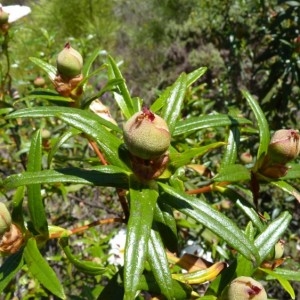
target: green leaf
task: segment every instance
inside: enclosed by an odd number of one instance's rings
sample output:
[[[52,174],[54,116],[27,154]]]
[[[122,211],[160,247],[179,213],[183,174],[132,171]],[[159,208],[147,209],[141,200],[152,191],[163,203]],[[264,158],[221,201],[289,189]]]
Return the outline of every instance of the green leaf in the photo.
[[[82,110],[82,109],[67,107],[55,106],[50,107],[37,107],[21,109],[14,112],[6,116],[7,119],[18,118],[30,118],[53,117],[59,117],[59,115],[64,113],[68,114],[72,114],[75,116],[80,116],[88,121],[92,122],[96,129],[98,128],[100,124],[113,130],[120,133],[123,131],[119,127],[112,123],[100,117],[94,113],[89,111]]]
[[[180,115],[181,109],[183,102],[187,86],[187,81],[186,83],[187,78],[185,73],[182,73],[176,81],[168,91],[167,95],[165,95],[166,98],[164,107],[163,107],[161,115],[168,125],[171,134],[172,134],[175,128],[176,122],[178,118]]]
[[[31,91],[28,95],[27,95],[18,100],[17,101],[17,102],[26,100],[37,99],[43,99],[48,100],[54,102],[74,102],[74,100],[72,98],[68,97],[64,97],[52,90],[41,88]]]
[[[286,279],[277,273],[275,268],[275,271],[268,269],[262,268],[260,268],[258,269],[268,274],[269,276],[268,275],[267,279],[272,279],[274,278],[278,280],[281,285],[289,294],[291,298],[291,299],[295,299],[295,293],[293,288],[287,279]]]
[[[286,230],[290,222],[291,218],[292,218],[290,214],[286,211],[281,214],[278,218],[271,222],[265,230],[255,239],[254,243],[257,248],[259,251],[260,259],[259,264],[263,262],[268,255],[273,249],[275,245],[282,236]]]
[[[66,131],[63,135],[59,137],[56,141],[51,147],[50,152],[49,150],[47,162],[48,168],[50,168],[51,163],[54,156],[58,150],[60,146],[62,146],[68,139],[81,133],[81,131],[73,128],[70,130]]]
[[[184,120],[181,120],[176,123],[176,127],[173,135],[175,136],[183,134],[187,135],[192,133],[201,129],[217,127],[220,127],[236,125],[253,124],[250,120],[243,118],[237,117],[233,117],[226,114],[215,114],[213,115],[208,115],[196,117],[192,117]]]
[[[158,99],[151,105],[150,109],[152,112],[156,112],[160,110],[161,108],[165,106],[167,102],[168,96],[172,87],[172,85],[164,90]],[[202,67],[200,68],[195,70],[188,74],[187,75],[187,87],[189,87],[190,86],[202,76],[203,76],[207,69],[206,67]]]
[[[151,292],[152,293],[160,294],[161,292],[160,288],[155,278],[152,273],[148,272],[144,274],[146,275],[142,275],[140,280],[139,282],[138,289],[141,290],[146,290]],[[182,300],[191,299],[192,292],[192,287],[186,284],[180,282],[176,280],[172,280],[172,288],[173,292],[176,297],[177,298],[173,298],[177,300]]]
[[[66,168],[54,170],[45,170],[38,172],[26,172],[19,174],[12,175],[6,178],[3,182],[4,187],[7,189],[12,189],[21,186],[30,184],[51,183],[64,183],[83,184],[101,186],[108,186],[124,188],[128,188],[128,174],[122,169],[118,167],[110,165],[105,166],[99,166],[92,168],[88,170],[77,168]]]
[[[66,299],[63,289],[63,287],[60,282],[55,273],[41,254],[37,246],[35,238],[29,238],[24,249],[24,258],[29,270],[34,277],[47,289],[56,296],[61,299]]]
[[[28,207],[30,216],[34,229],[39,233],[46,237],[48,236],[48,226],[46,214],[41,193],[41,184],[30,184],[27,186],[28,196]],[[42,152],[41,135],[41,131],[37,130],[31,137],[31,144],[28,157],[28,161],[27,168],[28,172],[33,172],[33,173],[41,171],[42,159]]]
[[[249,218],[252,222],[259,230],[261,233],[265,228],[265,227],[261,220],[261,219],[256,210],[251,206],[246,201],[242,199],[238,199],[236,202],[236,204]]]
[[[23,200],[25,196],[25,186],[19,186],[14,194],[12,201],[13,209],[11,214],[13,222],[17,225],[18,225],[21,230],[24,231],[26,230],[25,227],[23,212]]]
[[[21,250],[7,257],[1,265],[0,270],[0,293],[3,294],[3,292],[6,287],[10,282],[12,279],[16,278],[16,274],[19,272],[24,264],[23,255],[23,250]]]
[[[221,168],[220,166],[221,170],[224,166],[233,165],[236,163],[237,158],[238,150],[240,139],[240,132],[238,126],[230,126],[229,131],[229,135],[228,135],[226,151],[225,151],[221,164]]]
[[[119,154],[117,150],[124,143],[114,134],[106,129],[109,128],[121,133],[121,129],[117,126],[93,113],[89,111],[85,111],[80,109],[65,107],[36,107],[38,108],[25,109],[17,111],[9,115],[8,118],[29,117],[57,117],[96,140],[100,148],[105,155],[105,157],[110,164],[116,165],[126,169],[128,169],[127,165],[119,158]]]
[[[148,291],[155,294],[160,294],[161,292],[160,288],[152,273],[148,272],[144,275],[142,275],[138,286],[139,290],[141,290]],[[193,293],[192,287],[188,285],[173,279],[172,282],[172,287],[174,295],[176,295],[176,300],[182,300],[191,299],[192,291]]]
[[[176,252],[178,247],[177,242],[177,226],[176,221],[173,215],[173,212],[170,206],[160,202],[156,204],[156,207],[154,213],[154,218],[155,226],[157,226],[159,232],[164,243],[166,248],[170,251],[172,252]]]
[[[300,164],[296,163],[289,163],[288,165],[289,169],[287,173],[284,177],[280,178],[283,180],[294,179],[300,178]]]
[[[121,79],[111,79],[103,86],[99,92],[93,95],[93,96],[86,99],[81,103],[81,108],[85,109],[86,108],[91,104],[91,102],[95,100],[100,98],[103,94],[109,91],[111,91],[119,85],[119,84],[124,81]]]
[[[175,151],[170,152],[170,162],[169,167],[172,169],[176,169],[182,166],[184,166],[190,163],[193,158],[202,156],[208,152],[217,148],[225,145],[225,143],[223,142],[217,142],[215,143],[196,148],[191,148],[183,152],[179,152]]]
[[[134,105],[125,82],[125,80],[121,73],[121,72],[114,60],[111,56],[108,56],[108,60],[115,78],[118,79],[122,79],[122,83],[121,81],[118,86],[119,89],[119,93],[115,93],[115,99],[118,103],[119,107],[126,118],[127,119],[128,119],[136,112],[138,112],[134,109]],[[112,79],[114,78],[109,78]]]
[[[48,63],[38,58],[33,57],[29,57],[30,60],[46,72],[49,78],[53,81],[55,79],[56,75],[56,67],[55,67]]]
[[[259,261],[259,256],[257,248],[254,245],[237,226],[234,222],[221,213],[214,209],[208,204],[201,200],[177,191],[165,184],[159,182],[159,185],[165,193],[164,198],[159,198],[160,200],[199,222],[225,241],[230,246],[235,249],[248,259],[252,261]]]
[[[232,165],[227,165],[222,167],[219,172],[213,179],[215,182],[219,182],[223,181],[232,182],[249,181],[251,177],[251,173],[250,172],[245,166],[238,164],[234,164]]]
[[[258,163],[258,167],[261,160],[266,154],[268,149],[268,147],[270,140],[270,135],[268,123],[265,117],[264,113],[261,109],[257,101],[252,97],[248,91],[243,90],[242,93],[245,98],[250,106],[256,118],[259,130],[259,135],[260,141],[258,150],[257,155]]]
[[[66,256],[69,260],[76,268],[78,270],[88,275],[97,276],[95,275],[100,275],[106,272],[108,270],[107,269],[92,261],[83,261],[79,259],[73,255],[70,248],[68,244],[68,238],[66,237],[62,237],[59,242],[59,243],[63,250]]]
[[[151,230],[150,237],[148,244],[148,259],[151,269],[163,295],[168,299],[174,299],[174,295],[173,290],[171,273],[169,267],[169,265],[164,246],[161,240],[158,232],[154,230]]]
[[[99,49],[95,49],[93,52],[88,55],[87,59],[85,59],[84,64],[82,69],[82,73],[84,78],[88,76],[92,67],[92,66],[94,62],[101,52],[101,50]]]
[[[293,270],[280,268],[276,268],[274,271],[274,272],[282,277],[283,277],[287,280],[300,282],[300,270],[297,271]]]
[[[191,86],[194,82],[195,82],[206,73],[207,69],[207,67],[201,67],[187,74],[187,87]]]
[[[124,300],[131,300],[135,298],[135,294],[138,289],[139,280],[144,268],[145,259],[147,258],[148,244],[153,219],[153,215],[158,194],[157,191],[142,186],[138,183],[132,180],[130,190],[130,214],[128,222],[126,244],[125,248],[124,269],[124,283],[125,293]]]
[[[300,203],[300,195],[299,191],[295,189],[295,188],[285,181],[281,180],[277,180],[279,181],[270,181],[269,183],[286,192],[296,198],[299,203]]]

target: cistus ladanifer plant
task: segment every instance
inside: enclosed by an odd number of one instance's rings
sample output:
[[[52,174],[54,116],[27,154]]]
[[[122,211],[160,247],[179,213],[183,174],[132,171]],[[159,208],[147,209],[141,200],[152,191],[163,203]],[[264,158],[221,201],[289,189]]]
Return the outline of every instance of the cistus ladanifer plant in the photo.
[[[260,187],[274,186],[300,201],[300,195],[288,180],[300,177],[299,167],[290,163],[299,153],[299,138],[296,130],[284,130],[285,135],[271,139],[267,121],[257,101],[245,90],[240,91],[253,112],[255,119],[251,120],[239,115],[214,113],[196,116],[181,116],[188,90],[197,83],[206,70],[204,66],[188,74],[183,73],[150,104],[146,105],[141,98],[132,97],[119,67],[113,58],[107,55],[102,66],[93,72],[91,66],[101,51],[95,50],[85,62],[80,55],[68,42],[58,56],[56,67],[32,56],[31,61],[43,69],[53,83],[53,91],[40,88],[32,91],[26,99],[40,98],[48,104],[19,109],[6,115],[7,120],[22,119],[56,119],[67,126],[63,127],[61,135],[45,148],[42,128],[35,131],[32,137],[27,159],[26,171],[9,176],[3,180],[3,189],[15,191],[12,203],[9,203],[11,218],[7,216],[6,207],[0,215],[6,225],[1,232],[2,244],[11,222],[20,230],[21,243],[10,253],[2,251],[7,256],[0,268],[0,290],[3,291],[8,284],[24,266],[49,293],[60,299],[67,299],[63,284],[53,269],[49,265],[43,251],[48,241],[56,239],[67,260],[79,271],[89,276],[100,276],[109,273],[110,277],[95,299],[122,299],[129,300],[156,297],[163,299],[236,299],[236,293],[245,293],[258,299],[265,299],[269,290],[263,288],[267,281],[278,280],[293,300],[296,294],[288,280],[300,277],[299,272],[285,268],[283,251],[278,255],[278,243],[284,235],[292,218],[287,210],[273,218],[261,209],[259,203]],[[59,184],[63,185],[74,184],[114,188],[124,215],[108,220],[100,219],[86,226],[73,229],[60,227],[49,222],[46,205],[43,200],[42,186]],[[71,238],[96,226],[100,227],[108,222],[123,223],[126,227],[126,240],[124,252],[124,265],[117,268],[78,256],[72,248]],[[215,252],[213,262],[209,262],[196,254],[181,254],[181,225],[184,220],[192,220],[208,232]],[[53,162],[58,151],[73,136],[82,137],[95,153],[99,162],[83,168],[79,165],[56,168]],[[211,201],[211,196],[229,199],[234,210],[239,210],[247,220],[247,224],[241,225],[221,208]],[[189,142],[189,138],[208,128],[225,132],[224,139],[203,144]],[[239,163],[242,141],[241,134],[258,138],[257,147],[252,148],[253,158],[244,164]],[[106,78],[106,83],[92,95],[85,92],[88,80],[101,72]],[[117,122],[112,118],[109,108],[100,101],[103,94],[112,94],[122,119]],[[217,151],[222,154],[213,175],[206,175],[201,171]],[[286,171],[274,174],[274,167]],[[288,155],[280,151],[288,148]]]

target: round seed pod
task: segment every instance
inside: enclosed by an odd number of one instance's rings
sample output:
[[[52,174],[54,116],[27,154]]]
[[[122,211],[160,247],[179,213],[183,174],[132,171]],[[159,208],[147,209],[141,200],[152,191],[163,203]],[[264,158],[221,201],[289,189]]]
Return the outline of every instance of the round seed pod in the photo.
[[[228,287],[227,287],[222,295],[222,300],[249,300],[247,299],[256,300],[267,300],[267,295],[265,290],[261,283],[257,281],[250,277],[242,276],[240,276],[232,281]]]
[[[152,113],[149,109],[144,108],[143,111],[137,113],[132,116],[124,125],[123,129],[123,133],[124,141],[130,153],[140,158],[147,160],[155,159],[165,153],[168,149],[170,145],[171,138],[168,126],[164,120],[157,115]]]
[[[269,158],[272,163],[277,163],[284,164],[294,159],[299,155],[300,149],[300,136],[298,130],[290,129],[282,129],[275,132],[272,137],[268,149],[268,154]]]
[[[58,54],[57,59],[57,69],[58,73],[62,78],[66,79],[70,79],[75,77],[81,74],[82,69],[83,65],[83,59],[80,53],[73,48],[71,47],[70,43],[67,43],[62,51]]]

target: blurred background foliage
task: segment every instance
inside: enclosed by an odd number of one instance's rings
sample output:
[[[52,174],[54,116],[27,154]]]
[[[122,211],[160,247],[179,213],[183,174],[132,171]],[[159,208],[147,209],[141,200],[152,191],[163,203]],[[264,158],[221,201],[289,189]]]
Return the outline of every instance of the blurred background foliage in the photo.
[[[30,15],[13,24],[10,33],[11,41],[9,45],[11,82],[8,87],[9,92],[17,90],[21,98],[35,88],[34,81],[38,76],[44,76],[39,68],[30,61],[29,57],[37,57],[54,64],[56,55],[67,41],[87,59],[94,50],[99,48],[117,58],[123,64],[121,68],[132,95],[142,97],[148,105],[159,96],[161,90],[173,82],[181,72],[189,72],[201,66],[208,66],[208,71],[186,97],[183,117],[206,114],[215,112],[241,114],[248,118],[252,118],[251,112],[240,92],[240,88],[245,88],[258,99],[267,117],[271,130],[286,128],[298,128],[299,116],[300,56],[300,3],[296,1],[270,0],[119,0],[50,0],[22,1],[2,1],[3,5],[20,4],[29,5],[33,11]],[[101,218],[122,214],[111,190],[78,186],[67,187],[59,186],[45,187],[45,200],[53,223],[67,227]],[[55,139],[64,125],[56,120],[23,120],[23,126],[1,122],[1,172],[6,176],[22,169],[22,160],[20,155],[28,150],[31,134],[35,128],[43,127],[51,132],[51,139]],[[285,210],[293,211],[293,220],[286,238],[288,245],[285,255],[298,256],[300,209],[294,199],[286,198],[280,190],[262,190],[262,210],[274,216]],[[75,299],[80,290],[83,299],[94,299],[98,293],[100,277],[83,280],[79,273],[64,268],[57,254],[57,245],[49,244],[47,250],[56,271],[70,274],[70,282],[65,283],[71,299]],[[96,162],[89,148],[78,137],[69,140],[61,151],[61,161],[70,165]],[[30,292],[38,299],[47,293],[31,279],[21,277],[7,288],[8,298],[17,284],[23,299],[30,299]],[[182,226],[181,234],[184,245],[188,239],[199,242],[205,250],[213,248],[205,239],[207,234],[196,224],[191,224],[187,221]],[[77,240],[78,252],[82,251],[83,243],[92,246],[88,249],[94,257],[103,258],[103,249],[97,244],[99,231],[93,231]],[[224,131],[207,129],[188,138],[190,145],[201,142],[224,140]],[[243,140],[241,152],[247,151],[251,152],[257,141],[249,136]],[[220,151],[210,157],[206,167],[210,170],[218,167]],[[89,82],[92,92],[100,89],[103,80],[99,74]],[[208,200],[226,211],[226,199],[220,199],[208,194]],[[188,183],[192,187],[207,175],[190,170],[192,180]],[[1,83],[7,66],[1,49]],[[10,142],[14,132],[9,129],[20,126],[18,141]],[[285,299],[279,288],[272,287],[272,295],[280,299]],[[111,225],[103,229],[103,240],[109,241]],[[228,212],[236,219],[242,219],[237,210]],[[93,67],[98,68],[103,62],[100,55]],[[15,106],[39,105],[35,103],[23,102]],[[103,102],[109,105],[109,96],[104,95]],[[45,86],[51,87],[50,79],[46,78]],[[222,255],[214,248],[214,258]],[[13,97],[11,92],[5,101],[10,102]],[[54,162],[60,166],[59,154]],[[113,115],[121,120],[116,111],[112,111]]]

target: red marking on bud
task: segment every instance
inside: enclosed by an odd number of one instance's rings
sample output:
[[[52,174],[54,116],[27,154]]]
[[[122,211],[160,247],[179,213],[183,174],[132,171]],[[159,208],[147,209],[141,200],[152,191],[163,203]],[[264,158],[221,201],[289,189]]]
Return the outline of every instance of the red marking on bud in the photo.
[[[69,49],[71,48],[71,46],[70,42],[67,42],[64,47],[64,48]]]
[[[155,117],[155,116],[147,107],[143,107],[142,109],[144,116],[145,117],[149,119],[150,121],[154,121]]]

